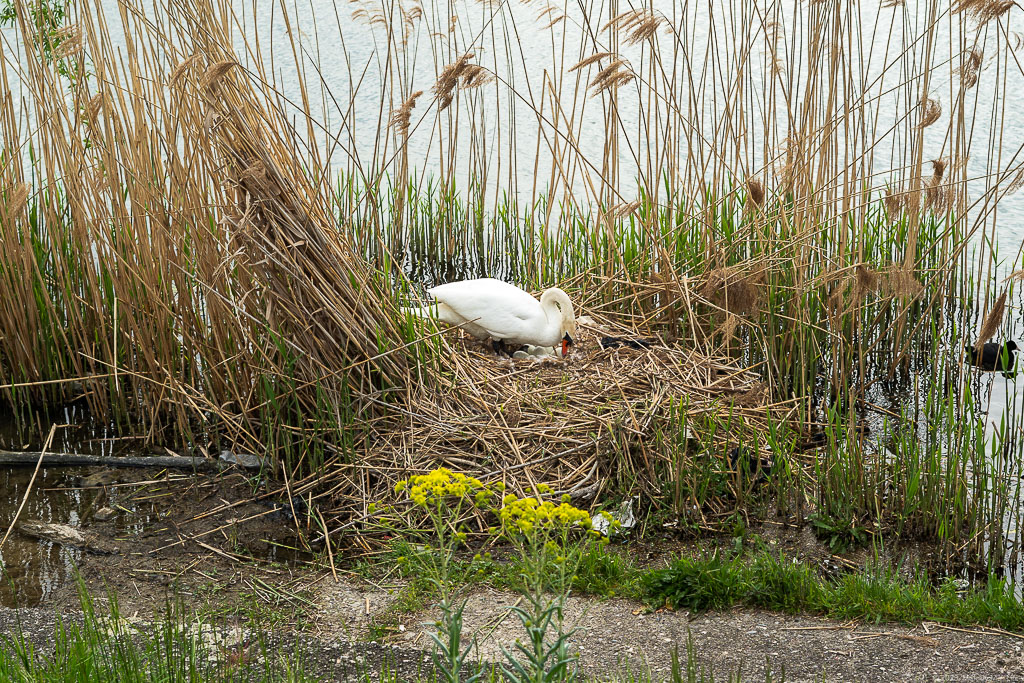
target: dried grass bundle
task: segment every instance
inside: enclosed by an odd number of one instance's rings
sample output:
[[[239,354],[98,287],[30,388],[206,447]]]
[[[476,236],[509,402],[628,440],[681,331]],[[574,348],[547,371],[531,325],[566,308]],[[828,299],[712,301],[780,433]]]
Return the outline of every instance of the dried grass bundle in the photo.
[[[1005,305],[1008,291],[1004,290],[991,306],[990,310],[985,319],[975,345],[976,352],[980,355],[983,345],[997,333],[1002,323],[1005,312]]]

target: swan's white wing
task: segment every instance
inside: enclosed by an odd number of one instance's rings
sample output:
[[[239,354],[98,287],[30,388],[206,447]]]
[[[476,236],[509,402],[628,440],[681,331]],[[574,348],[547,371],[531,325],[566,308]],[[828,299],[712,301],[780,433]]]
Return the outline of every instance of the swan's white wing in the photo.
[[[531,331],[540,329],[547,320],[538,300],[517,287],[499,280],[487,278],[443,284],[426,290],[435,298],[452,309],[456,314],[488,331],[493,338],[515,340],[525,336],[529,338]]]
[[[432,318],[442,322],[460,327],[473,336],[484,341],[491,336],[488,331],[460,316],[446,304],[440,302],[434,304],[418,307],[403,308],[403,312],[423,318]]]

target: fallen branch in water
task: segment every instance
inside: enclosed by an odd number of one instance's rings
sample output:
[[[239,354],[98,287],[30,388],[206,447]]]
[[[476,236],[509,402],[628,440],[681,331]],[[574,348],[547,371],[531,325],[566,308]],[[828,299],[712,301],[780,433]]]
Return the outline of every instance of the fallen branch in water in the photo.
[[[43,467],[80,466],[100,466],[125,468],[142,467],[189,469],[200,471],[219,469],[221,466],[218,462],[199,457],[173,456],[106,456],[37,452],[15,452],[0,450],[0,466],[34,466],[38,463]]]

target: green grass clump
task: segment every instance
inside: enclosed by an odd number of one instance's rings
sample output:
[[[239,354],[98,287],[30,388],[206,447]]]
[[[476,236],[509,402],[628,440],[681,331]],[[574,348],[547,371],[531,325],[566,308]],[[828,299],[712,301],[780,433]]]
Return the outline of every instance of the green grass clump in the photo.
[[[21,631],[0,636],[0,680],[45,683],[118,681],[122,683],[147,683],[154,681],[169,683],[226,683],[230,681],[250,681],[256,683],[279,681],[298,683],[316,680],[305,672],[301,654],[290,650],[288,656],[279,656],[263,643],[247,645],[241,650],[220,647],[214,627],[189,620],[182,608],[170,605],[166,615],[156,623],[137,624],[120,616],[116,601],[112,599],[108,613],[97,612],[91,598],[81,586],[82,620],[59,621],[55,630],[52,652],[38,650]]]
[[[993,575],[981,588],[962,588],[955,579],[947,578],[936,587],[921,573],[909,577],[889,568],[870,567],[835,578],[822,577],[810,566],[762,549],[751,557],[715,552],[689,557],[681,557],[665,568],[651,571],[641,578],[643,598],[652,604],[702,611],[742,605],[794,613],[814,613],[841,620],[858,619],[875,622],[917,622],[925,620],[954,624],[991,626],[1017,632],[1024,630],[1024,607],[1014,593],[1012,585]]]

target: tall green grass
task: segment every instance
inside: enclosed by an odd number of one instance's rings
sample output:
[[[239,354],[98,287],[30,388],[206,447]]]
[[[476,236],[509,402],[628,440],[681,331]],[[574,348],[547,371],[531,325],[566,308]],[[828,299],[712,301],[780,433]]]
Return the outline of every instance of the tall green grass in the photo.
[[[1018,632],[1024,631],[1024,607],[1011,584],[993,574],[978,588],[951,577],[935,583],[920,571],[899,571],[883,566],[871,567],[824,578],[811,566],[766,549],[749,555],[714,552],[677,558],[664,569],[654,570],[642,577],[644,597],[653,604],[698,611],[719,610],[741,605],[793,613],[817,613],[836,619],[912,623],[928,620],[958,625],[983,625]]]
[[[319,678],[307,672],[302,651],[298,648],[286,655],[259,637],[239,646],[225,647],[220,644],[226,631],[194,620],[181,605],[170,605],[164,616],[151,623],[127,619],[120,613],[115,600],[111,599],[109,610],[100,611],[83,587],[81,591],[82,615],[69,614],[58,622],[50,646],[37,646],[28,634],[17,629],[0,637],[0,678],[6,681],[21,681],[36,683],[97,683],[103,681],[120,681],[126,683],[199,683],[203,682],[226,683],[233,681],[311,683]]]

